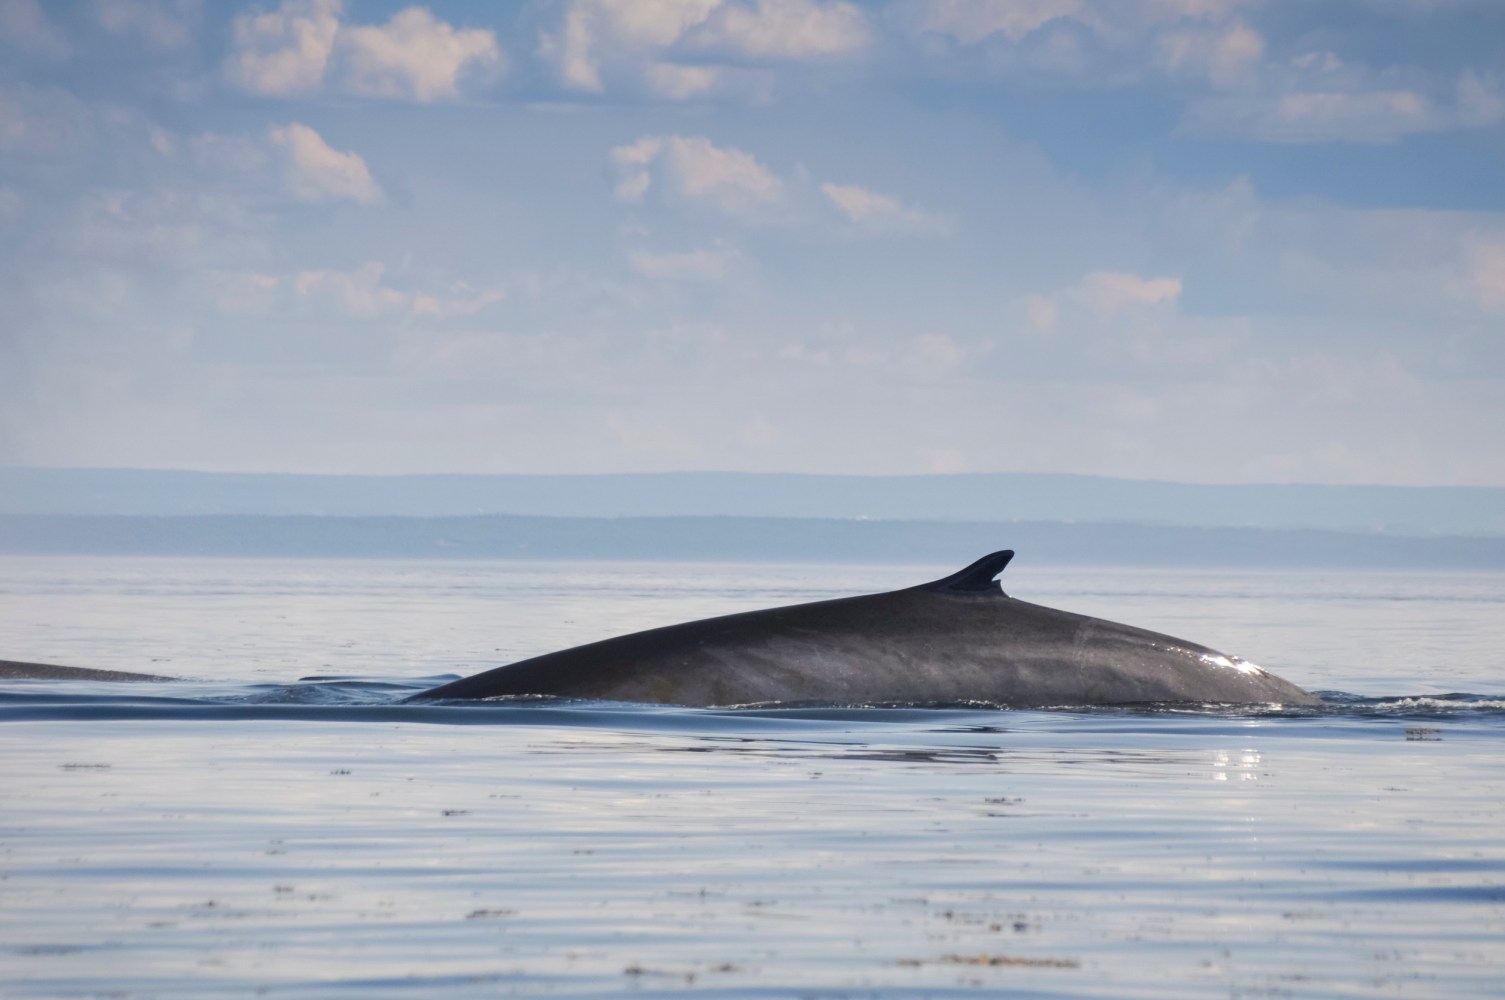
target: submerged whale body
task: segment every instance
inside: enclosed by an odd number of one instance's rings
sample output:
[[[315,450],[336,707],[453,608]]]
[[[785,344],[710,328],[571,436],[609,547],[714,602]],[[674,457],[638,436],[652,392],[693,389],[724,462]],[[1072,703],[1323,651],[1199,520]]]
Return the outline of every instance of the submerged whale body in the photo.
[[[1168,703],[1319,705],[1320,699],[1253,664],[1182,639],[1020,601],[1005,594],[995,579],[1015,553],[1003,550],[986,556],[952,576],[903,590],[723,616],[639,632],[531,658],[433,688],[414,697],[422,699],[473,699],[529,695],[700,706],[722,706],[775,703],[910,704],[980,702],[1013,707],[1086,706]]]
[[[159,682],[175,679],[163,676],[122,671],[85,668],[22,661],[0,660],[0,680],[20,679],[73,680],[135,682]]]

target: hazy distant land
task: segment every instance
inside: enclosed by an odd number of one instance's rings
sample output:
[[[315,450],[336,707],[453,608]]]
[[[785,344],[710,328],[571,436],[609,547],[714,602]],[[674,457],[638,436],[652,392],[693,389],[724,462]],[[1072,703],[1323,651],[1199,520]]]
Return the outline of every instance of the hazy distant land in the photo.
[[[569,476],[483,475],[351,476],[215,473],[160,470],[11,468],[0,468],[0,514],[181,515],[234,514],[437,517],[494,514],[569,517],[714,517],[853,519],[959,522],[1089,522],[1208,527],[1297,528],[1410,535],[1505,535],[1505,488],[1296,485],[1207,485],[1029,473],[886,476],[805,475],[709,472]]]
[[[116,516],[0,515],[0,553],[25,554],[545,559],[908,562],[960,566],[989,551],[1007,547],[1019,550],[1021,560],[1036,564],[1505,569],[1505,537],[1414,537],[1322,531],[1032,522],[938,522],[716,517],[596,518],[489,515],[445,518],[202,515],[165,517]]]
[[[1026,561],[1041,564],[1505,569],[1505,489],[1353,486],[1210,486],[1031,474],[877,477],[690,473],[607,476],[412,476],[408,477],[245,475],[163,471],[12,469],[0,469],[0,552],[16,554],[663,560],[857,561],[962,564],[990,550],[1011,547]]]

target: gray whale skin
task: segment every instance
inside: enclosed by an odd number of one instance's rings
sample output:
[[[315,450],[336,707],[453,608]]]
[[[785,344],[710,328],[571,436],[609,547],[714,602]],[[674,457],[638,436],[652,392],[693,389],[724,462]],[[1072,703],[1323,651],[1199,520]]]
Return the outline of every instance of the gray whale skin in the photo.
[[[934,704],[979,702],[1012,707],[1051,707],[1181,703],[1321,705],[1319,698],[1259,667],[1192,642],[1128,626],[1036,605],[1008,597],[995,579],[1015,553],[1000,550],[941,580],[897,591],[729,615],[635,633],[527,659],[421,692],[416,699],[479,699],[506,696],[545,696],[709,707],[777,703],[883,704]]]
[[[156,682],[174,680],[169,677],[121,671],[73,667],[21,661],[0,660],[0,680],[17,679],[78,680],[136,682]]]

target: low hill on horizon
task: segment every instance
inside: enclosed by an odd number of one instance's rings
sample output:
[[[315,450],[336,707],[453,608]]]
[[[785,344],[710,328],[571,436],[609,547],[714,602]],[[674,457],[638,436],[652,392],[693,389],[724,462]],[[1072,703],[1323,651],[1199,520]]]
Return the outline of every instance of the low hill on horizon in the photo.
[[[942,522],[1045,522],[1320,530],[1401,535],[1505,535],[1505,488],[1274,484],[1254,485],[1191,484],[1063,474],[999,473],[875,476],[708,472],[580,475],[427,475],[391,476],[221,473],[167,470],[0,467],[0,514],[179,516],[224,515],[445,517],[495,515],[601,518],[644,517],[729,517]]]
[[[830,562],[965,564],[997,548],[1015,548],[1022,562],[1043,565],[1119,565],[1192,567],[1505,570],[1505,537],[1416,537],[1320,531],[1042,522],[945,522],[722,517],[598,518],[497,515],[428,518],[237,515],[176,516],[0,515],[0,554],[25,555],[287,557],[296,558],[489,559],[625,561]]]

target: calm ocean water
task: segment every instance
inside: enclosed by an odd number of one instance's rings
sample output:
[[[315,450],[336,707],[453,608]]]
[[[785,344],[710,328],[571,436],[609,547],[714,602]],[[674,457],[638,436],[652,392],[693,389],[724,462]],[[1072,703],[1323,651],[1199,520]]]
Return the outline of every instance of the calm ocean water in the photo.
[[[957,568],[268,560],[10,559],[0,567],[0,658],[166,673],[191,679],[157,686],[21,680],[0,683],[0,997],[456,997],[504,995],[766,997],[1501,997],[1505,968],[1505,574],[1035,569],[1024,557],[1004,575],[1005,590],[1029,600],[1169,632],[1244,656],[1332,699],[1330,709],[1294,712],[1044,712],[953,709],[696,710],[581,703],[402,705],[399,697],[444,678],[576,643],[706,615],[909,586]]]

